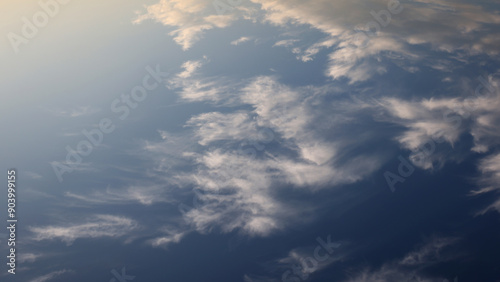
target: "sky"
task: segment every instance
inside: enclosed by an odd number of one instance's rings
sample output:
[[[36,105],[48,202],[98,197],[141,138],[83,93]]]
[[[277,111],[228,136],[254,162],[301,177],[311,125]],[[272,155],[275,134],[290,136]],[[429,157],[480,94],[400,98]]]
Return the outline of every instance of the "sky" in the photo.
[[[4,0],[0,5],[0,87],[1,175],[0,214],[5,226],[0,233],[1,281],[45,282],[70,281],[237,281],[446,282],[500,281],[500,5],[499,1],[443,0],[87,0]],[[15,194],[15,232],[9,230],[8,202]],[[8,177],[15,169],[15,191],[8,191]],[[15,239],[15,266],[11,259],[13,235]]]

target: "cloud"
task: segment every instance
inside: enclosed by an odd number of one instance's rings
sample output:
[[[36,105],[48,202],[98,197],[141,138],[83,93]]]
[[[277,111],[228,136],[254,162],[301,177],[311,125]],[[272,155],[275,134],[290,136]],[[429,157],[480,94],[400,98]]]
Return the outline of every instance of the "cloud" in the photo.
[[[304,280],[308,279],[309,275],[326,268],[337,262],[345,260],[348,256],[344,249],[338,247],[347,245],[347,242],[329,242],[329,238],[328,240],[330,249],[325,249],[319,245],[296,248],[292,249],[286,256],[277,260],[273,263],[270,263],[272,267],[278,269],[282,272],[278,277],[283,279],[283,277],[288,275],[289,278],[285,281],[296,279],[299,277]],[[320,255],[316,250],[321,250],[324,254]]]
[[[427,150],[444,142],[449,144],[453,147],[463,134],[468,134],[473,137],[474,146],[470,148],[470,152],[486,153],[500,141],[500,134],[498,130],[498,123],[500,119],[500,115],[497,110],[500,105],[499,80],[493,75],[487,79],[479,78],[475,87],[462,89],[463,93],[460,93],[459,97],[423,99],[419,101],[408,101],[398,98],[383,98],[378,105],[391,116],[384,120],[399,124],[408,129],[396,139],[403,147],[412,151],[411,158],[417,166],[427,169],[432,169],[437,162],[439,168],[449,159],[438,150],[432,149],[433,152],[422,158],[422,151]],[[468,152],[455,152],[455,155],[467,153]]]
[[[39,179],[43,178],[40,174],[33,172],[27,171],[23,172],[27,175],[26,176],[32,179],[38,180]]]
[[[227,27],[239,17],[260,23],[270,23],[278,26],[293,27],[297,25],[306,26],[322,32],[325,36],[319,42],[315,42],[304,48],[292,48],[300,60],[309,61],[322,49],[330,49],[335,46],[328,58],[328,65],[324,75],[337,79],[345,77],[352,83],[368,80],[375,75],[386,73],[388,65],[387,60],[395,61],[403,69],[410,72],[415,72],[414,62],[419,60],[432,67],[446,72],[450,71],[448,61],[463,61],[472,56],[483,54],[494,57],[498,55],[498,47],[500,37],[495,35],[494,29],[500,22],[500,16],[475,3],[468,3],[464,1],[426,0],[403,2],[394,2],[382,0],[372,0],[368,2],[361,0],[340,0],[336,1],[322,0],[309,1],[291,0],[250,0],[248,4],[235,7],[230,15],[214,15],[215,10],[207,0],[193,0],[181,2],[180,0],[163,0],[156,4],[148,7],[148,13],[138,18],[137,23],[149,17],[167,25],[179,28],[170,33],[175,41],[187,49],[200,39],[204,31],[219,27]],[[278,41],[274,46],[290,46],[296,39]],[[438,62],[430,55],[434,51],[436,56],[443,57],[443,52],[449,54],[448,58]],[[398,6],[389,13],[388,2]],[[430,51],[425,56],[421,50],[422,46]],[[379,32],[373,33],[376,25]],[[404,61],[395,57],[406,58]]]
[[[442,250],[456,243],[460,240],[458,238],[446,237],[432,237],[428,242],[416,250],[409,253],[399,262],[400,265],[413,266],[426,265],[430,263],[437,263],[450,259],[442,254]]]
[[[236,46],[240,44],[248,41],[252,39],[250,37],[246,37],[244,36],[242,37],[241,37],[238,39],[231,42],[231,46],[232,45]]]
[[[291,211],[286,206],[282,205],[273,198],[269,190],[272,183],[270,174],[266,173],[267,165],[252,160],[245,157],[217,150],[198,156],[199,169],[190,176],[192,181],[199,187],[202,193],[198,193],[198,201],[202,204],[186,213],[185,218],[201,232],[207,232],[214,226],[220,226],[223,232],[229,232],[235,229],[242,229],[246,234],[264,236],[282,227],[278,219]]]
[[[108,186],[104,192],[98,191],[94,192],[87,196],[75,194],[76,193],[66,192],[64,196],[91,204],[126,204],[132,202],[138,202],[144,205],[151,205],[157,203],[165,203],[170,201],[166,197],[164,187],[159,185],[147,186],[145,185],[139,186],[132,185],[124,189],[112,189]]]
[[[479,5],[454,1],[413,1],[400,3],[401,13],[388,13],[388,1],[370,0],[370,9],[365,1],[358,0],[350,1],[345,0],[335,1],[319,0],[315,1],[283,0],[253,0],[253,2],[261,4],[261,8],[265,13],[265,19],[269,22],[282,26],[293,24],[307,25],[325,33],[327,38],[312,45],[306,50],[301,59],[308,62],[321,49],[336,46],[335,50],[329,56],[329,64],[326,74],[334,78],[347,77],[351,82],[364,81],[376,74],[384,71],[380,60],[392,52],[405,57],[409,63],[418,58],[424,59],[414,47],[425,45],[429,45],[432,50],[438,50],[450,53],[462,52],[464,56],[484,53],[491,56],[497,56],[498,37],[492,36],[493,26],[500,24],[500,16],[490,12]],[[373,15],[384,9],[390,18],[387,22],[382,22],[376,35],[366,34],[368,25],[379,25]]]
[[[33,239],[37,241],[46,240],[53,240],[58,239],[70,245],[77,239],[82,238],[117,237],[121,237],[138,228],[138,224],[134,220],[124,217],[109,215],[95,215],[87,222],[76,224],[71,224],[63,226],[30,227],[29,229],[34,235]]]
[[[175,42],[182,46],[183,50],[188,50],[196,42],[200,40],[206,31],[216,28],[223,28],[228,26],[238,18],[238,14],[243,13],[243,7],[236,7],[231,14],[226,14],[218,15],[217,11],[213,5],[212,1],[200,0],[162,0],[158,3],[147,7],[147,13],[139,16],[133,23],[140,23],[147,19],[152,19],[165,25],[176,28],[168,34],[174,37]]]
[[[473,195],[476,195],[490,193],[498,193],[500,190],[500,154],[496,153],[485,158],[480,161],[479,166],[479,170],[482,174],[477,183],[482,187],[472,192]],[[481,215],[493,210],[500,212],[500,197],[495,202],[478,213]]]
[[[451,156],[437,149],[428,159],[417,160],[418,153],[429,140],[438,140],[452,150],[464,132],[474,136],[474,146],[470,151],[487,150],[497,142],[494,135],[488,134],[494,126],[497,115],[495,108],[498,102],[498,93],[465,98],[470,89],[464,89],[463,97],[406,100],[402,98],[383,97],[368,101],[343,95],[346,91],[334,85],[297,87],[293,88],[281,83],[274,76],[260,76],[235,83],[227,78],[213,79],[210,83],[212,89],[222,89],[228,85],[234,90],[225,92],[217,90],[207,99],[206,89],[194,89],[193,85],[205,80],[199,71],[200,64],[190,61],[184,65],[185,75],[176,76],[170,83],[181,98],[186,96],[186,89],[190,89],[190,101],[209,101],[216,106],[224,105],[223,110],[201,113],[187,119],[182,133],[159,131],[162,140],[145,141],[142,148],[156,162],[157,167],[152,173],[174,182],[177,187],[194,187],[197,204],[182,214],[187,226],[177,225],[174,229],[149,241],[154,246],[166,245],[177,242],[189,231],[194,230],[203,233],[219,230],[223,232],[239,231],[250,236],[266,236],[292,225],[298,209],[275,195],[290,188],[312,192],[322,189],[330,189],[362,180],[380,167],[387,156],[372,148],[369,153],[356,147],[375,142],[378,131],[371,126],[374,117],[380,122],[388,122],[403,126],[403,132],[392,134],[402,147],[413,151],[412,160],[422,168],[431,169],[451,160],[458,160],[463,152],[457,152],[457,156]],[[157,193],[164,189],[165,195],[173,195],[175,188],[158,187]],[[496,79],[492,76],[486,89],[498,87]],[[154,193],[141,203],[147,204],[158,200]],[[307,208],[311,203],[304,201],[301,209],[312,210]],[[474,109],[467,106],[472,98]],[[461,122],[458,126],[454,126],[458,117]],[[232,101],[230,105],[224,104],[228,100]]]
[[[203,64],[204,63],[200,60],[196,61],[186,61],[182,66],[185,70],[177,75],[180,78],[188,78],[192,76],[195,71],[199,69]]]
[[[193,137],[194,133],[178,134],[173,134],[162,130],[158,130],[158,134],[160,135],[162,142],[144,140],[141,149],[149,155],[153,159],[157,166],[153,168],[153,172],[162,173],[169,171],[175,171],[178,167],[189,166],[190,160],[186,158],[194,153],[197,148],[197,143]],[[180,177],[177,175],[170,175],[168,181],[170,183],[174,183]]]
[[[252,117],[246,112],[237,112],[228,114],[224,114],[216,112],[209,113],[205,113],[191,118],[185,125],[196,128],[195,136],[198,138],[198,144],[205,146],[215,141],[232,139],[235,140],[240,140],[256,138],[258,134],[257,124],[252,121]]]
[[[318,53],[323,49],[331,48],[333,46],[338,43],[338,39],[334,38],[328,38],[324,40],[317,43],[315,43],[310,46],[303,52],[302,56],[298,58],[304,62],[312,61],[314,56]]]
[[[300,41],[297,39],[288,39],[284,40],[281,40],[276,42],[273,46],[274,47],[289,47],[293,45],[294,43]]]
[[[62,163],[58,161],[52,161],[48,163],[52,166],[63,165],[70,167],[71,167],[72,172],[74,171],[84,173],[92,172],[96,172],[100,170],[96,167],[97,163],[87,162],[64,162]]]
[[[428,242],[416,250],[409,253],[402,259],[385,263],[378,269],[373,271],[366,269],[361,271],[345,282],[374,282],[397,281],[439,282],[443,281],[444,277],[431,277],[421,274],[425,268],[436,266],[438,264],[452,260],[457,257],[449,250],[449,246],[456,244],[460,240],[457,238],[453,238],[431,237]]]
[[[339,134],[347,131],[349,121],[346,104],[329,102],[325,103],[336,89],[309,87],[293,89],[278,82],[276,78],[261,76],[246,82],[231,93],[235,109],[231,111],[202,113],[190,118],[185,124],[189,132],[178,135],[162,132],[163,140],[158,142],[147,141],[144,147],[160,164],[169,159],[184,159],[191,163],[192,170],[184,169],[176,173],[171,165],[167,174],[176,174],[179,187],[196,187],[196,197],[199,205],[184,213],[185,220],[196,230],[203,233],[218,228],[223,232],[238,230],[252,236],[266,236],[291,224],[297,212],[289,204],[278,199],[275,194],[286,186],[313,191],[339,185],[352,183],[361,180],[382,165],[379,155],[353,153],[349,158],[345,158],[353,144],[363,139],[351,134]],[[185,94],[183,87],[191,87],[184,82],[194,77],[177,81],[180,87],[177,92],[181,97]],[[328,137],[324,133],[338,130],[338,134]],[[335,110],[338,116],[332,117],[332,106]]]
[[[404,148],[412,151],[410,158],[417,166],[426,169],[438,168],[450,161],[460,161],[468,153],[454,148],[465,133],[473,137],[474,145],[469,152],[486,152],[499,142],[495,122],[500,119],[497,109],[499,105],[498,82],[494,75],[488,78],[480,95],[467,96],[480,85],[465,87],[459,96],[408,100],[401,98],[383,97],[367,102],[357,98],[347,99],[335,95],[343,90],[329,85],[322,87],[309,86],[292,88],[279,82],[276,77],[262,75],[235,85],[235,89],[222,100],[231,99],[235,110],[213,111],[196,115],[186,122],[186,128],[190,130],[183,138],[190,139],[183,142],[181,137],[177,135],[177,143],[191,144],[191,149],[173,158],[185,158],[195,169],[179,173],[180,186],[196,186],[198,205],[184,214],[186,221],[196,230],[203,233],[218,228],[223,232],[238,230],[253,236],[265,236],[286,228],[292,223],[295,212],[287,203],[273,195],[286,186],[312,191],[357,182],[379,168],[383,162],[384,156],[354,151],[355,146],[361,146],[377,135],[373,128],[363,128],[365,137],[357,136],[351,125],[359,124],[364,117],[375,118],[377,122],[388,122],[403,126],[403,133],[396,133],[394,138]],[[177,92],[182,97],[190,84],[185,82],[200,79],[197,73],[184,79],[179,78]],[[422,153],[431,140],[436,146],[432,154],[422,157]],[[149,142],[149,150],[168,147],[165,140],[157,143]],[[197,95],[196,101],[206,101],[205,95]],[[219,88],[221,79],[213,82],[213,88]],[[216,105],[220,100],[213,98]]]
[[[308,281],[311,274],[312,274],[328,267],[335,263],[346,259],[346,254],[342,253],[337,249],[340,244],[333,242],[333,246],[335,249],[331,254],[321,248],[321,251],[315,255],[315,248],[320,247],[321,246],[310,246],[292,249],[286,256],[270,261],[260,263],[264,265],[266,275],[245,274],[243,278],[245,282],[283,281]],[[320,252],[322,256],[318,256]]]
[[[274,281],[271,277],[261,276],[253,275],[249,275],[245,274],[243,278],[243,281],[246,282],[263,282],[276,281],[280,281],[276,279]]]
[[[162,229],[163,235],[159,237],[157,237],[153,239],[148,240],[149,244],[154,247],[165,247],[173,243],[179,243],[182,239],[183,237],[189,233],[189,231],[183,231],[177,230],[177,228],[168,226]]]
[[[366,80],[374,74],[382,71],[365,59],[385,51],[392,51],[407,54],[402,43],[389,36],[379,36],[371,38],[367,36],[359,37],[361,33],[355,32],[354,26],[369,22],[371,16],[361,1],[310,1],[306,2],[294,0],[290,1],[279,0],[271,1],[256,0],[265,12],[266,21],[283,26],[293,23],[305,25],[324,32],[326,38],[317,43],[313,43],[302,55],[297,57],[304,61],[310,61],[322,48],[330,48],[337,44],[338,49],[329,55],[329,65],[325,74],[334,78],[348,77],[353,82]],[[378,7],[383,7],[379,1],[371,1]],[[300,53],[300,49],[294,49],[293,53]],[[361,12],[366,10],[366,14]],[[279,43],[286,44],[284,41]]]
[[[61,117],[67,117],[74,118],[78,117],[91,115],[100,111],[99,109],[88,106],[80,106],[75,108],[66,110],[60,109],[51,109],[47,111],[49,111],[55,115]]]
[[[199,102],[203,101],[214,102],[219,102],[224,100],[226,104],[231,104],[234,99],[230,98],[232,89],[233,89],[235,84],[221,78],[212,77],[202,78],[198,72],[209,60],[205,55],[202,60],[193,60],[184,62],[182,66],[184,70],[176,75],[174,78],[168,80],[167,86],[169,89],[176,90],[179,96],[183,101],[190,102]]]
[[[20,253],[18,257],[18,261],[21,263],[32,263],[36,261],[39,258],[43,256],[42,254],[26,253]]]
[[[66,273],[70,273],[73,271],[64,269],[65,270],[54,271],[42,276],[38,277],[34,279],[30,280],[30,282],[45,282],[53,279]]]

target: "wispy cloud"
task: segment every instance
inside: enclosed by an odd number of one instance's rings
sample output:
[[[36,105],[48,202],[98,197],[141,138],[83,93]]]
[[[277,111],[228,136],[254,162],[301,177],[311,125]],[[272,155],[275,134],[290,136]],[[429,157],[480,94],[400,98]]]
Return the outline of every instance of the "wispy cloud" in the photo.
[[[422,274],[422,269],[429,267],[454,259],[457,256],[451,251],[449,251],[449,247],[457,243],[460,239],[454,238],[432,237],[426,244],[407,254],[404,258],[383,264],[379,269],[375,270],[366,269],[354,275],[353,278],[346,280],[346,282],[374,282],[397,281],[439,282],[443,281],[445,277],[432,277]]]
[[[349,119],[345,117],[329,120],[320,126],[317,122],[318,116],[330,116],[331,108],[327,105],[321,110],[317,106],[336,90],[310,87],[292,89],[280,83],[274,77],[257,77],[232,92],[235,107],[245,106],[251,109],[228,112],[210,112],[197,115],[189,119],[185,126],[193,133],[185,135],[185,142],[181,137],[167,133],[165,141],[155,142],[148,141],[144,149],[151,152],[158,161],[168,158],[161,150],[173,145],[172,140],[177,144],[190,144],[197,142],[199,146],[196,150],[178,152],[174,159],[183,158],[190,161],[194,170],[188,171],[184,170],[178,173],[181,186],[194,186],[203,191],[197,197],[204,204],[194,208],[184,214],[184,218],[199,232],[206,232],[217,226],[224,232],[240,230],[250,235],[266,236],[277,230],[284,228],[293,220],[295,214],[294,209],[274,196],[275,189],[289,185],[312,191],[338,185],[351,183],[361,180],[380,166],[381,161],[377,155],[357,155],[338,165],[337,160],[341,157],[338,152],[344,150],[343,154],[347,153],[355,137],[348,135],[325,138],[324,130],[340,130]],[[178,93],[181,97],[184,92],[183,83],[179,81],[180,88]],[[345,107],[338,106],[338,113],[345,111]],[[170,156],[176,153],[171,150],[166,153]]]
[[[137,202],[144,205],[151,205],[157,203],[165,203],[170,201],[165,193],[165,187],[158,185],[148,186],[144,185],[142,186],[131,186],[124,189],[118,189],[106,188],[104,192],[98,191],[93,192],[88,195],[81,195],[70,192],[65,193],[66,197],[78,200],[90,204],[129,204],[132,202]]]
[[[42,254],[26,253],[21,253],[20,255],[19,253],[18,259],[20,263],[32,263],[36,261],[39,258],[43,256]]]
[[[203,64],[203,61],[199,60],[195,61],[194,60],[192,61],[185,61],[187,62],[183,63],[182,67],[185,70],[177,75],[180,78],[188,78],[192,76]]]
[[[29,171],[25,171],[27,172],[24,172],[26,176],[32,179],[38,180],[39,179],[43,178],[40,174],[33,172]]]
[[[154,247],[166,247],[171,244],[174,243],[179,243],[182,239],[183,237],[189,233],[189,231],[182,231],[180,230],[176,227],[169,226],[161,229],[162,233],[162,235],[158,237],[148,240],[149,244]]]
[[[66,273],[70,273],[73,271],[64,269],[65,270],[54,271],[42,276],[38,277],[34,279],[30,280],[30,282],[44,282],[49,281],[53,279]]]
[[[200,0],[181,1],[177,0],[162,0],[157,4],[149,6],[147,14],[139,17],[137,23],[150,18],[177,29],[169,33],[186,50],[200,39],[205,31],[215,28],[223,28],[229,26],[239,17],[256,22],[271,23],[278,26],[290,26],[297,23],[325,33],[324,38],[301,49],[293,48],[292,50],[300,60],[309,61],[322,49],[336,48],[329,55],[329,63],[325,74],[336,79],[346,77],[353,83],[366,80],[375,75],[386,73],[388,64],[384,64],[384,60],[392,60],[396,57],[405,57],[406,63],[396,60],[402,69],[412,72],[416,70],[410,66],[415,59],[424,60],[431,66],[437,66],[436,60],[427,60],[416,47],[427,45],[431,51],[448,52],[451,60],[457,59],[450,53],[459,51],[461,58],[478,54],[497,55],[499,39],[492,30],[493,26],[500,23],[500,16],[485,9],[478,4],[452,1],[419,1],[401,2],[397,9],[399,12],[391,14],[387,10],[387,3],[383,1],[372,1],[371,9],[367,8],[366,1],[356,0],[327,1],[273,0],[250,0],[247,5],[235,6],[230,15],[216,15],[210,1]],[[378,19],[373,15],[383,10],[390,15],[386,23],[384,19]],[[294,39],[278,41],[274,46],[289,46],[294,43]],[[379,26],[375,36],[367,36],[365,32],[373,32],[374,24]],[[441,71],[449,71],[445,64],[440,64]],[[242,42],[232,41],[235,45]]]
[[[273,46],[276,47],[289,47],[293,45],[294,43],[300,41],[297,39],[288,39],[284,40],[281,40],[276,42]]]
[[[240,38],[235,40],[230,43],[232,45],[236,46],[240,44],[251,40],[251,39],[252,38],[248,37],[242,36],[244,37],[240,37]]]
[[[406,101],[400,98],[385,98],[381,100],[379,105],[391,116],[385,120],[402,125],[408,129],[396,139],[403,147],[412,151],[411,159],[415,159],[415,165],[431,170],[437,162],[439,168],[447,161],[459,159],[460,154],[464,155],[468,152],[458,151],[453,152],[455,157],[445,156],[442,151],[437,151],[425,159],[418,158],[418,153],[431,139],[445,142],[453,147],[462,134],[470,134],[473,138],[474,146],[470,148],[470,152],[486,153],[500,141],[500,134],[498,130],[498,121],[500,121],[500,115],[497,110],[500,105],[499,81],[491,75],[487,87],[482,87],[491,89],[471,96],[481,85],[479,80],[476,87],[467,87],[463,89],[460,97],[422,99],[421,101]]]
[[[53,240],[58,239],[70,245],[77,239],[82,238],[117,237],[121,237],[138,228],[138,223],[131,219],[124,217],[109,215],[97,215],[92,217],[89,221],[81,223],[58,226],[30,227],[29,229],[34,235],[33,239],[37,241],[46,240]]]
[[[497,153],[489,156],[480,161],[479,169],[482,174],[477,182],[480,188],[472,192],[473,195],[476,195],[488,193],[496,193],[500,192],[500,154]],[[486,208],[482,210],[479,214],[484,214],[489,211],[494,210],[500,213],[500,197],[495,202]]]
[[[53,109],[48,111],[52,112],[52,113],[57,116],[64,117],[68,117],[72,118],[90,115],[94,114],[100,111],[99,109],[93,107],[87,106],[81,106],[71,109]]]
[[[232,95],[234,95],[233,90],[237,83],[231,82],[219,77],[202,77],[199,72],[202,67],[209,62],[209,58],[204,55],[203,59],[186,61],[182,65],[183,70],[174,77],[169,80],[167,85],[169,89],[176,90],[181,99],[186,102],[209,102],[218,103],[223,100],[226,105],[232,104],[235,99]]]
[[[174,37],[175,42],[182,46],[183,50],[188,50],[196,42],[200,40],[206,31],[216,28],[225,28],[238,19],[239,15],[249,14],[244,6],[239,6],[234,8],[232,13],[228,14],[219,15],[213,5],[211,1],[191,0],[162,0],[158,3],[147,7],[147,13],[139,16],[134,22],[139,23],[148,19],[153,19],[167,26],[176,28],[168,34]]]

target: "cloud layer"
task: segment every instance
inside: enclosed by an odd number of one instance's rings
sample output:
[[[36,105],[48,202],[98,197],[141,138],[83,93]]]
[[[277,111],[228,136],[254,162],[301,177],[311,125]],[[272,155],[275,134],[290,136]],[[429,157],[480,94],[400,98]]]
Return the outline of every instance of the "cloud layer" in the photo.
[[[369,2],[358,0],[343,0],[335,1],[321,0],[313,1],[285,0],[253,0],[231,7],[226,14],[219,14],[209,0],[171,1],[163,0],[156,4],[149,6],[146,13],[137,19],[137,23],[149,18],[175,28],[169,34],[186,50],[199,40],[205,31],[215,28],[226,28],[239,18],[284,27],[295,25],[303,25],[324,33],[324,38],[318,42],[310,44],[301,43],[299,38],[292,38],[276,42],[275,46],[288,46],[302,61],[310,61],[322,49],[334,49],[329,56],[329,60],[325,75],[337,79],[345,77],[352,83],[366,80],[375,75],[387,72],[388,62],[397,58],[397,63],[407,71],[413,72],[419,70],[413,66],[417,59],[446,72],[450,69],[429,59],[427,54],[420,51],[423,46],[431,52],[437,52],[456,62],[462,62],[473,56],[482,54],[497,57],[500,39],[493,31],[493,26],[500,23],[500,15],[487,11],[483,7],[462,1],[426,0],[408,2],[373,0]],[[247,40],[247,36],[231,43],[236,45]]]

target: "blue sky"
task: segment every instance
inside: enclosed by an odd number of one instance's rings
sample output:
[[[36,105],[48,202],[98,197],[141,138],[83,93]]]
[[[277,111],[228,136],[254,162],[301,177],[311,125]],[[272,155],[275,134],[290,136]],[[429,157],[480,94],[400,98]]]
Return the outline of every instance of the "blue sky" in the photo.
[[[500,137],[499,4],[492,1],[396,0],[192,0],[104,1],[4,1],[0,14],[2,94],[0,109],[2,137],[1,162],[2,170],[17,169],[17,274],[9,274],[4,262],[1,281],[295,281],[421,281],[499,281]],[[7,231],[0,234],[0,252],[8,256]],[[0,202],[7,203],[7,191],[0,193]],[[6,203],[0,213],[7,219]]]

